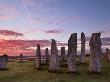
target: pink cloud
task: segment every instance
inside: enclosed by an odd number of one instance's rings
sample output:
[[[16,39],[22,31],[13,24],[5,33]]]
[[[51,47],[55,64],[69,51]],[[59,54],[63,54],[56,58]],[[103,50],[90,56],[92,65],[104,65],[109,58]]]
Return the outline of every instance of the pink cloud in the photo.
[[[16,32],[9,30],[0,30],[0,35],[7,36],[17,36],[15,37],[20,36],[25,36],[23,35],[25,34]]]
[[[36,51],[36,47],[38,43],[39,45],[40,43],[41,49],[46,47],[46,46],[50,47],[51,41],[49,40],[0,40],[0,54],[4,54],[5,53],[9,55],[20,55],[18,54],[23,53],[25,55],[35,55]],[[62,43],[58,41],[57,40],[57,45],[60,49],[61,46],[67,46],[67,43]],[[42,51],[43,53],[43,50]]]
[[[37,44],[40,44],[41,46],[42,47],[47,46],[51,43],[50,42],[49,40],[0,40],[0,45],[1,43],[0,48],[0,54],[6,53],[7,54],[12,55],[16,55],[22,53],[25,55],[32,55],[35,51],[35,49],[30,49],[32,48],[30,47],[35,47],[36,49]]]

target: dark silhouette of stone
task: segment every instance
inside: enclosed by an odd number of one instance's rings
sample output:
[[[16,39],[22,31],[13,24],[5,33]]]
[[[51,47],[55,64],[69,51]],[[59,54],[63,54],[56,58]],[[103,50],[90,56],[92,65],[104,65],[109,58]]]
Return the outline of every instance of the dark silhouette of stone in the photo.
[[[62,61],[64,61],[66,57],[65,51],[65,47],[61,47],[61,57]]]
[[[110,62],[110,49],[106,48],[106,57],[108,62]]]
[[[41,45],[37,44],[36,57],[36,67],[37,69],[41,69],[41,53],[40,46]]]
[[[76,64],[77,50],[77,33],[73,33],[73,35],[72,33],[68,41],[68,73],[75,73],[76,71]]]
[[[100,37],[101,35],[101,33],[93,33],[89,43],[90,49],[90,61],[89,72],[94,73],[100,73],[102,68],[101,61],[101,53],[102,55],[101,45],[102,45]]]
[[[61,72],[59,64],[59,59],[57,47],[56,42],[53,38],[52,40],[51,47],[51,54],[49,66],[49,71],[47,72]]]
[[[19,58],[21,59],[19,59],[20,61],[18,62],[23,63],[23,54],[20,54]]]
[[[81,36],[81,50],[80,59],[80,63],[84,63],[85,50],[85,44],[86,38],[85,40],[85,35],[82,31]]]
[[[61,47],[61,57],[60,62],[61,66],[65,63],[66,59],[65,47]]]
[[[8,55],[4,54],[3,56],[0,56],[0,70],[8,69],[5,67],[7,67],[8,59]]]
[[[48,47],[47,49],[46,47],[45,52],[46,64],[50,63],[49,62],[49,56]]]

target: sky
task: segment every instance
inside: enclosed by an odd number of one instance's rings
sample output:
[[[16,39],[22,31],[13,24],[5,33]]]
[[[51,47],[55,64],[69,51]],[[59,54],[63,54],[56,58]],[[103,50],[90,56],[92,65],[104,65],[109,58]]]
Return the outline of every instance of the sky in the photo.
[[[91,37],[92,33],[97,32],[101,32],[101,36],[103,44],[102,48],[110,48],[110,0],[0,0],[0,54],[4,54],[5,53],[11,55],[20,55],[18,54],[22,53],[25,55],[34,55],[35,53],[36,45],[39,44],[41,45],[41,49],[43,49],[43,50],[47,47],[51,48],[50,47],[51,39],[55,39],[57,42],[58,48],[59,50],[61,46],[65,46],[67,51],[67,45],[68,39],[71,33],[78,33],[78,37],[79,39],[81,34],[79,33],[84,32],[87,38]],[[86,43],[86,48],[88,51],[89,47],[89,40],[87,40]],[[80,41],[78,38],[78,50],[80,51]]]

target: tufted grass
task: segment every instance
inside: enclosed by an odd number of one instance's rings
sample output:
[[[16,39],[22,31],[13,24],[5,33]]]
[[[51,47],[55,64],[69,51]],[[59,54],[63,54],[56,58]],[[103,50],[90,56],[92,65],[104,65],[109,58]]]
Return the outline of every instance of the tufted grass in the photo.
[[[22,63],[14,62],[9,62],[7,68],[8,66],[9,70],[0,71],[0,82],[110,82],[110,63],[106,62],[101,63],[103,64],[103,68],[102,73],[98,74],[89,74],[87,73],[89,64],[87,61],[86,64],[82,64],[77,66],[78,74],[69,74],[65,73],[67,72],[67,67],[62,67],[62,69],[63,73],[48,73],[48,66],[43,66],[43,70],[36,70],[34,66],[36,66],[33,64],[35,63],[31,61],[29,62],[30,61]]]

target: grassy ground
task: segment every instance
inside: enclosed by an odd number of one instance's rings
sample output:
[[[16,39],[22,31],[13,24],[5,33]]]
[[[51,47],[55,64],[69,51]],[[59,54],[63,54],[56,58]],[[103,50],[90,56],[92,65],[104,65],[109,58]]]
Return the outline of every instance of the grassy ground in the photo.
[[[48,73],[48,69],[47,71],[48,67],[47,66],[43,68],[45,69],[43,70],[36,70],[34,67],[34,62],[27,62],[23,63],[13,62],[9,62],[8,65],[9,70],[0,71],[0,82],[110,82],[110,64],[106,62],[103,62],[103,68],[102,73],[97,75],[98,74],[88,74],[87,72],[88,68],[88,64],[80,65],[77,66],[78,70],[80,74],[66,74],[67,67],[63,67],[62,70],[65,72],[61,74],[52,73]]]

